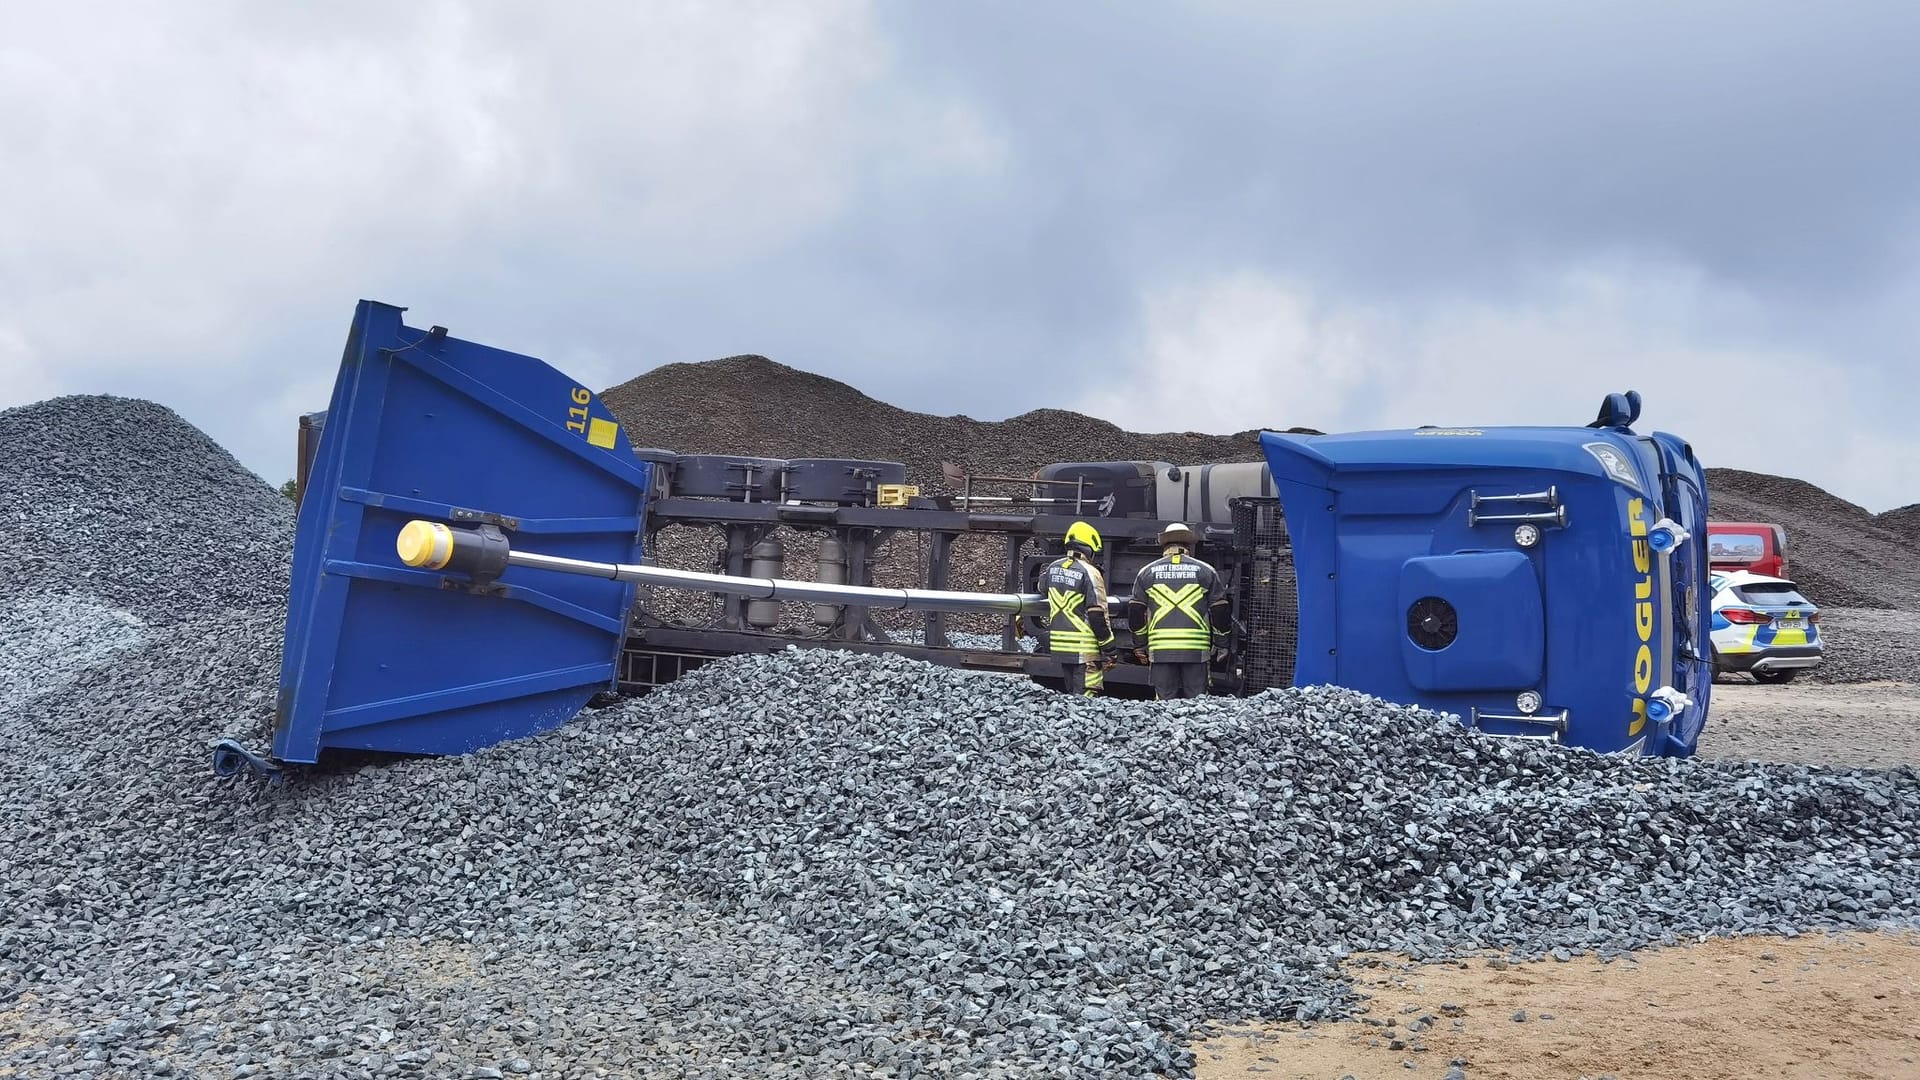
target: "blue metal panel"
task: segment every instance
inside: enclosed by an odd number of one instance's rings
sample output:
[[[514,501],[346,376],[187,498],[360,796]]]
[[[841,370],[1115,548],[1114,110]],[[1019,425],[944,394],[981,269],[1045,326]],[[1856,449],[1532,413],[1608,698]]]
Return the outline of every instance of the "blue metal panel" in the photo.
[[[1545,640],[1541,589],[1533,561],[1519,551],[1494,551],[1415,557],[1403,563],[1396,608],[1403,613],[1425,598],[1440,598],[1457,611],[1459,637],[1441,649],[1428,649],[1402,634],[1401,654],[1409,683],[1419,691],[1508,691],[1513,687],[1535,687],[1542,682]]]
[[[1533,690],[1543,697],[1542,717],[1566,712],[1566,742],[1602,751],[1676,752],[1645,719],[1647,694],[1663,684],[1647,619],[1671,598],[1654,597],[1655,566],[1643,536],[1667,510],[1660,476],[1641,459],[1634,434],[1622,428],[1529,427],[1428,429],[1315,436],[1262,433],[1262,442],[1286,515],[1298,572],[1301,623],[1295,684],[1330,683],[1471,718],[1477,713],[1514,715],[1519,692]],[[1518,545],[1513,523],[1469,522],[1473,495],[1517,495],[1550,489],[1567,512],[1567,525],[1544,524],[1536,547]],[[1422,582],[1443,593],[1459,612],[1459,639],[1419,664],[1408,633],[1409,589]],[[1482,717],[1481,729],[1503,734],[1540,734],[1539,726]],[[1449,558],[1473,572],[1441,573]]]
[[[627,436],[592,392],[533,358],[406,326],[400,308],[362,300],[355,315],[300,513],[272,754],[281,762],[312,763],[331,747],[451,755],[555,727],[573,717],[597,691],[610,689],[635,586],[608,580],[513,568],[489,588],[400,564],[394,547],[398,530],[415,516],[471,525],[491,520],[512,532],[539,533],[543,553],[609,562],[639,562],[650,465],[635,459]]]

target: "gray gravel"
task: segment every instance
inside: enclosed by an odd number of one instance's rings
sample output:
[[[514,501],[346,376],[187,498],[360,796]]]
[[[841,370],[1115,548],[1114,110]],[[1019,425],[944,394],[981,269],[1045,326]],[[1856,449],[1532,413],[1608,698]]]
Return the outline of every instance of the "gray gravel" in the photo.
[[[1771,522],[1782,526],[1788,534],[1790,574],[1809,598],[1823,607],[1920,610],[1920,559],[1916,559],[1911,518],[1898,511],[1878,517],[1805,481],[1729,469],[1708,469],[1709,511],[1714,520]]]
[[[170,414],[135,405],[81,447],[43,433],[0,454],[0,566],[81,521],[36,574],[0,578],[0,643],[10,687],[0,709],[0,974],[3,1074],[143,1076],[592,1076],[674,1068],[684,1075],[1189,1076],[1196,1024],[1341,1013],[1354,1003],[1337,965],[1350,950],[1391,949],[1429,958],[1489,949],[1526,957],[1622,949],[1710,934],[1912,922],[1920,915],[1920,774],[1708,761],[1630,762],[1465,734],[1454,720],[1327,688],[1193,702],[1082,701],[1022,682],[884,658],[797,651],[713,664],[648,697],[587,714],[556,732],[472,755],[303,774],[279,789],[211,776],[208,741],[235,732],[264,743],[276,682],[289,508]],[[265,570],[225,555],[226,513],[247,515]],[[72,401],[0,413],[0,432],[15,434],[71,416]],[[43,614],[72,602],[96,631],[49,637]],[[140,471],[113,462],[120,438],[155,448]],[[18,446],[52,447],[60,469],[39,468]]]
[[[1820,628],[1823,645],[1822,663],[1804,676],[1811,681],[1830,683],[1897,682],[1920,684],[1920,610],[1882,610],[1851,608],[1822,608]]]
[[[284,606],[287,574],[281,531],[292,523],[291,504],[211,440],[169,410],[151,402],[107,396],[73,396],[0,411],[0,525],[8,558],[0,562],[0,596],[43,594],[59,583],[59,592],[95,597],[104,606],[126,611],[149,626],[177,625],[257,605]]]

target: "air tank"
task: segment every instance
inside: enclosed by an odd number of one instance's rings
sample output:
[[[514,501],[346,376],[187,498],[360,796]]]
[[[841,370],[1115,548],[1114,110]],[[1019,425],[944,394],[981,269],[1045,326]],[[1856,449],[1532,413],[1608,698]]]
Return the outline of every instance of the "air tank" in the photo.
[[[679,457],[675,463],[673,495],[677,497],[726,499],[751,502],[773,502],[778,500],[782,474],[786,465],[785,460],[719,455],[690,455]]]
[[[756,544],[749,550],[748,577],[776,580],[784,576],[784,548],[778,539],[770,537]],[[780,602],[772,600],[753,600],[747,605],[746,620],[749,625],[762,629],[772,629],[778,625],[780,617]]]
[[[817,582],[836,585],[845,584],[847,579],[847,559],[845,546],[837,537],[823,536],[820,543],[815,578]],[[841,605],[819,604],[813,606],[816,625],[824,628],[832,626],[840,619],[843,609]]]
[[[901,463],[845,459],[794,459],[784,463],[780,497],[786,501],[832,504],[846,506],[873,506],[878,486],[905,484],[907,468]]]
[[[1156,496],[1157,476],[1173,466],[1163,462],[1116,461],[1057,463],[1043,466],[1034,473],[1034,480],[1059,482],[1035,484],[1034,497],[1071,500],[1077,495],[1073,481],[1085,481],[1080,493],[1087,503],[1075,515],[1117,518],[1152,518],[1156,516]],[[1055,512],[1073,513],[1069,505]]]
[[[1181,521],[1191,524],[1232,522],[1230,500],[1240,497],[1273,498],[1276,493],[1270,469],[1265,462],[1233,462],[1190,466],[1165,466],[1159,472],[1156,487],[1156,516],[1162,520]]]

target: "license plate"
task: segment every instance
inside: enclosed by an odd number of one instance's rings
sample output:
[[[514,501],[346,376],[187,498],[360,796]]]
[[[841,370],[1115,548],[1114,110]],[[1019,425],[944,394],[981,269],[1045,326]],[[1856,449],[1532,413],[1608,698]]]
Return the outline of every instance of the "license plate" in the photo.
[[[1783,621],[1790,623],[1799,623],[1803,616],[1798,612],[1789,612],[1782,616]]]

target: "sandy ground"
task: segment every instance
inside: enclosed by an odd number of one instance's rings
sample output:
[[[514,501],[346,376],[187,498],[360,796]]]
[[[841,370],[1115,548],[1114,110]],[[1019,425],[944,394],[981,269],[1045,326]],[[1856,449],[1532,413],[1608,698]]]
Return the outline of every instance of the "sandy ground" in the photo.
[[[1252,1077],[1268,1080],[1374,1080],[1455,1074],[1478,1080],[1576,1080],[1666,1078],[1685,1080],[1913,1080],[1920,1077],[1920,933],[1715,940],[1682,948],[1643,951],[1608,964],[1591,959],[1521,965],[1485,960],[1417,966],[1371,957],[1349,969],[1359,989],[1371,996],[1369,1014],[1355,1021],[1301,1027],[1237,1028],[1196,1047],[1199,1080]]]
[[[1743,680],[1718,683],[1713,687],[1707,723],[1697,752],[1704,758],[1817,763],[1853,767],[1920,766],[1920,685],[1905,683],[1828,684],[1801,682],[1767,686]]]

